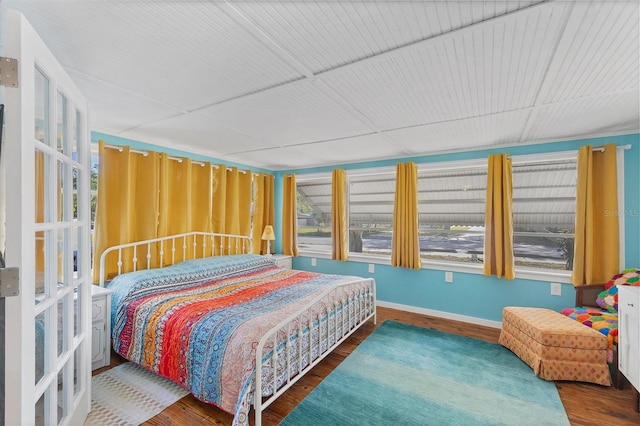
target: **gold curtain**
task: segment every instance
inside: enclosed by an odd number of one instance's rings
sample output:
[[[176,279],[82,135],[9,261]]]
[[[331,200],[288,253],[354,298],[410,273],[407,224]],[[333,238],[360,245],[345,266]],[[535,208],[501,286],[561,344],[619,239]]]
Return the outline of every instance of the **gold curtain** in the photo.
[[[43,223],[45,215],[44,213],[45,207],[44,187],[45,177],[45,156],[42,151],[36,150],[35,155],[35,219],[36,223]],[[44,290],[44,279],[45,257],[44,243],[45,235],[44,231],[37,231],[35,234],[36,241],[35,242],[35,261],[36,281],[35,285],[36,289],[36,293],[42,293]]]
[[[44,223],[44,212],[45,208],[44,203],[44,199],[45,165],[45,153],[39,150],[35,150],[35,223]]]
[[[499,278],[504,277],[511,280],[515,278],[514,266],[513,237],[512,192],[512,167],[511,160],[507,154],[497,154],[488,156],[487,190],[486,195],[484,257],[483,273],[488,276],[494,275]]]
[[[191,193],[190,189],[192,185],[191,172],[191,162],[188,158],[181,161],[173,159],[168,154],[160,154],[160,187],[159,198],[158,237],[184,233],[190,231],[191,219]],[[191,251],[185,240],[175,240],[162,242],[162,266],[173,264],[192,257]],[[185,257],[183,245],[187,245]]]
[[[212,206],[213,174],[210,162],[198,163],[191,163],[191,184],[190,189],[191,201],[190,224],[187,232],[195,231],[206,232],[211,232],[212,226]],[[202,257],[202,239],[197,239],[196,253],[197,257]],[[207,256],[211,253],[210,240],[207,240]],[[193,251],[193,240],[189,237],[188,242]]]
[[[251,216],[252,192],[252,173],[249,171],[239,171],[236,169],[238,183],[237,187],[238,195],[238,208],[239,212],[238,219],[238,234],[245,236],[251,236]],[[243,247],[238,247],[238,253],[243,253]],[[246,251],[250,249],[250,247],[246,247]]]
[[[252,238],[252,253],[257,254],[265,254],[267,243],[261,239],[265,226],[269,225],[274,226],[274,176],[269,174],[257,173],[254,177],[254,206]]]
[[[250,235],[251,219],[251,174],[247,172],[241,172],[235,168],[228,168],[221,164],[214,172],[213,209],[212,223],[213,227],[213,232],[231,234]],[[215,243],[216,254],[236,254],[242,252],[242,247],[229,246],[227,241],[221,241],[217,239]]]
[[[393,228],[391,262],[391,266],[399,266],[412,269],[421,269],[421,264],[418,229],[419,225],[417,199],[417,167],[412,161],[407,163],[398,163],[396,167],[396,186],[394,207]]]
[[[159,208],[159,154],[150,151],[146,156],[131,152],[129,147],[122,147],[122,151],[105,148],[104,141],[99,141],[99,164],[97,201],[94,233],[93,282],[99,282],[99,264],[100,258],[105,249],[112,246],[156,237]],[[117,253],[112,253],[107,258],[105,267],[106,277],[112,277],[117,271]],[[123,270],[131,269],[133,250],[123,250]],[[137,269],[147,268],[146,253],[137,253]],[[152,267],[157,266],[155,248],[151,258]]]
[[[297,194],[295,174],[283,175],[283,188],[282,239],[283,253],[287,255],[298,256],[297,237]]]
[[[225,165],[220,165],[214,168],[213,177],[214,181],[213,188],[212,219],[212,231],[216,233],[225,233],[226,215],[226,208],[227,174],[227,169]],[[216,238],[214,242],[214,251],[216,255],[220,255],[222,242]]]
[[[348,240],[347,217],[347,183],[346,172],[341,169],[334,169],[332,173],[332,190],[331,213],[332,254],[332,259],[346,261],[348,258]]]
[[[619,236],[616,144],[607,144],[603,152],[593,151],[592,146],[584,146],[579,149],[577,168],[576,216],[575,225],[574,258],[572,277],[572,283],[577,286],[589,284],[606,282],[619,271]]]
[[[191,217],[191,225],[189,231],[211,232],[212,225],[211,221],[212,205],[213,176],[211,164],[205,161],[202,165],[192,163],[191,168],[191,204],[192,208]]]

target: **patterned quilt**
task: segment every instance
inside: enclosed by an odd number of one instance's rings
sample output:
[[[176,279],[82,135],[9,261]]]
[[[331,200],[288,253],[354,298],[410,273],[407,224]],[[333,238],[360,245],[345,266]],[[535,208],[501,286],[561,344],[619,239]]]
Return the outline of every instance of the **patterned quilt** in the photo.
[[[592,307],[573,307],[563,309],[561,313],[585,325],[598,331],[607,337],[608,345],[608,363],[613,361],[613,345],[618,342],[618,318],[617,314],[596,308]]]
[[[120,355],[180,384],[200,400],[217,405],[224,410],[234,414],[234,424],[247,424],[249,410],[254,389],[255,351],[261,336],[285,318],[307,305],[327,288],[354,278],[278,268],[272,259],[255,255],[237,255],[186,261],[167,268],[134,272],[116,277],[108,286],[112,291],[112,335],[114,348]],[[270,384],[269,374],[274,372],[262,370],[262,375]],[[263,387],[261,394],[267,395],[272,389]],[[303,327],[308,331],[313,324],[313,319]],[[278,382],[282,382],[286,377],[278,377]],[[324,318],[326,322],[336,318]],[[356,287],[366,285],[360,282]]]

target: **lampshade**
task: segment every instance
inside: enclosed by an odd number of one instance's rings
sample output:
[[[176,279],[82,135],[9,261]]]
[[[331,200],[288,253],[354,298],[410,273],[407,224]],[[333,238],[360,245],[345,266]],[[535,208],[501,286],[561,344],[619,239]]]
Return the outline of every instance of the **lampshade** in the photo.
[[[262,240],[269,240],[267,241],[275,240],[275,236],[274,233],[273,228],[271,225],[267,225],[264,230],[263,234],[262,235]]]

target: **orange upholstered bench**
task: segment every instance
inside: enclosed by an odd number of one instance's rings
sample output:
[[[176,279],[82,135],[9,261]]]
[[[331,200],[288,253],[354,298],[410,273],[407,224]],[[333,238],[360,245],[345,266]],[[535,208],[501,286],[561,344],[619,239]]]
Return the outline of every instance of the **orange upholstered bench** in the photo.
[[[523,361],[533,368],[535,374],[546,380],[565,380],[589,382],[608,386],[612,383],[607,362],[607,338],[597,331],[552,310],[541,308],[515,307],[506,307],[503,311],[503,321],[499,342],[513,352]]]

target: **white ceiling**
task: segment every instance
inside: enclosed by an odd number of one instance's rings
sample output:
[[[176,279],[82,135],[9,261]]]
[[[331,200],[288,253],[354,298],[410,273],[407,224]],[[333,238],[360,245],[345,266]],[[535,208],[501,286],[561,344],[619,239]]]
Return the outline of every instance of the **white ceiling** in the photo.
[[[500,146],[640,132],[640,7],[638,1],[339,1],[35,1],[3,0],[6,6],[23,12],[87,97],[91,106],[92,130],[262,168],[280,170]]]

